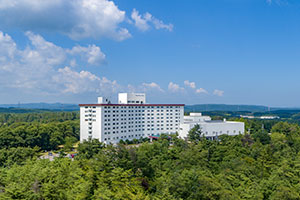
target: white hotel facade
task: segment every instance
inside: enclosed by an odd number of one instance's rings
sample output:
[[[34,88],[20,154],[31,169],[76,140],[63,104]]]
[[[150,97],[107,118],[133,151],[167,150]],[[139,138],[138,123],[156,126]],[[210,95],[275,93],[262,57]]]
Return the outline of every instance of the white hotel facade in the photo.
[[[112,104],[109,99],[100,96],[97,104],[80,104],[80,141],[88,140],[89,138],[96,139],[107,144],[110,143],[115,144],[122,140],[127,140],[138,139],[154,135],[167,134],[173,134],[179,131],[181,122],[183,124],[184,104],[146,104],[146,95],[142,93],[120,93],[118,96],[118,104]]]
[[[153,136],[158,136],[162,134],[173,134],[178,133],[181,138],[186,139],[190,129],[199,124],[202,132],[204,136],[210,139],[217,139],[221,134],[233,135],[244,134],[244,122],[220,121],[214,121],[208,116],[202,116],[201,113],[190,113],[190,116],[184,116],[184,104],[146,104],[146,95],[142,93],[120,93],[118,96],[118,104],[112,104],[109,99],[99,96],[97,104],[80,104],[80,141],[92,139],[99,139],[100,142],[116,144],[121,140],[125,141],[126,140],[138,139]]]

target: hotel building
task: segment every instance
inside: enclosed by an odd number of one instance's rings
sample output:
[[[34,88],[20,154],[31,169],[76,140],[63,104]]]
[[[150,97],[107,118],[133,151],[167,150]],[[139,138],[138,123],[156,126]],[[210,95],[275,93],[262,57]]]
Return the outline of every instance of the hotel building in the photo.
[[[80,141],[91,139],[99,139],[100,142],[116,144],[121,140],[127,140],[138,139],[155,135],[166,134],[172,134],[179,132],[180,126],[183,122],[184,108],[184,104],[146,104],[146,95],[142,93],[120,93],[118,96],[118,104],[112,104],[110,100],[99,96],[97,104],[80,104]]]

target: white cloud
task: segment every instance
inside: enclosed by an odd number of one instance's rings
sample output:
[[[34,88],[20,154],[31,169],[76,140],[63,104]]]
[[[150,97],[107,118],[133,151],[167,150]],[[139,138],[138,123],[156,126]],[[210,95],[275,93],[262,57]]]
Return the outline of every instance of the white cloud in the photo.
[[[170,82],[168,86],[169,91],[174,92],[179,92],[184,91],[184,88],[180,87],[179,85],[172,82]]]
[[[288,5],[289,1],[290,0],[266,0],[267,3],[271,5],[271,4],[282,5]]]
[[[207,90],[206,90],[203,88],[196,89],[196,83],[194,82],[190,82],[189,80],[185,80],[184,83],[184,85],[192,89],[193,89],[193,91],[197,94],[202,94],[200,93],[207,94],[208,94]]]
[[[29,43],[25,49],[18,48],[18,46],[11,37],[7,34],[0,32],[0,89],[9,90],[11,94],[15,91],[20,90],[24,93],[38,95],[60,95],[89,94],[109,95],[121,91],[129,91],[153,93],[165,91],[156,83],[152,82],[148,83],[144,83],[138,86],[120,86],[117,81],[113,81],[90,72],[79,68],[80,66],[84,66],[90,64],[98,64],[104,61],[105,55],[101,52],[100,47],[93,45],[89,45],[88,47],[76,46],[70,49],[63,48],[45,40],[42,36],[29,32],[26,33]],[[71,62],[72,66],[68,67]]]
[[[30,30],[34,31],[41,30],[47,30],[64,33],[73,39],[92,38],[98,39],[101,38],[111,38],[117,40],[123,40],[132,37],[126,28],[119,26],[124,22],[126,17],[125,12],[121,10],[115,5],[113,1],[105,0],[74,0],[70,1],[60,0],[0,0],[0,19],[1,17],[0,26],[3,27],[18,27],[25,31]]]
[[[134,21],[136,27],[142,31],[145,31],[149,29],[150,27],[147,20],[143,17],[140,14],[139,16],[139,12],[135,9],[133,9],[131,16],[131,17]]]
[[[85,71],[78,72],[74,71],[72,71],[69,67],[66,67],[58,69],[58,73],[56,74],[52,77],[54,81],[58,84],[61,84],[62,92],[65,93],[75,93],[75,94],[84,92],[89,91],[94,92],[92,91],[96,91],[96,88],[94,88],[97,84],[98,86],[100,85],[96,83],[101,80],[100,78],[89,72]]]
[[[65,49],[45,40],[42,36],[35,34],[31,32],[26,32],[26,36],[27,36],[31,43],[32,47],[27,47],[25,51],[23,52],[31,55],[34,54],[39,55],[39,58],[45,58],[46,64],[53,65],[58,65],[64,62],[69,56],[74,57],[70,61],[72,66],[76,65],[76,60],[91,65],[95,65],[95,66],[99,65],[103,63],[106,57],[99,47],[95,45],[88,45],[88,47],[85,47],[77,45],[71,49]]]
[[[184,85],[189,86],[189,90],[173,82],[169,82],[166,92],[158,83],[152,82],[146,82],[139,85],[133,85],[123,86],[114,81],[89,71],[87,66],[83,71],[82,66],[91,65],[98,65],[102,63],[105,57],[100,48],[94,45],[90,45],[86,47],[76,46],[69,49],[61,47],[44,39],[42,36],[29,32],[25,34],[28,39],[28,45],[24,48],[20,48],[11,36],[0,31],[0,89],[3,91],[9,91],[9,93],[18,96],[26,94],[40,96],[44,94],[50,96],[58,96],[62,98],[68,96],[81,94],[83,98],[88,94],[111,95],[120,91],[127,92],[145,92],[156,97],[162,94],[167,97],[179,94],[183,98],[190,95],[195,95],[201,93],[208,93],[205,89],[201,88],[197,89],[195,82],[184,81]],[[224,92],[216,89],[213,94],[219,96],[223,96]]]
[[[17,28],[27,32],[28,30],[35,31],[46,31],[63,33],[73,39],[78,40],[85,38],[92,38],[96,39],[105,38],[109,38],[121,41],[131,37],[131,34],[123,24],[128,21],[125,11],[119,9],[113,1],[109,0],[72,0],[70,1],[62,0],[0,0],[0,28]],[[157,29],[164,29],[169,31],[173,31],[173,24],[166,24],[162,21],[156,18],[147,12],[141,16],[136,9],[133,9],[131,16],[135,26],[139,29],[143,31],[149,30],[151,26]]]
[[[99,47],[95,45],[89,45],[88,47],[76,46],[72,48],[73,49],[66,51],[72,55],[77,55],[81,56],[82,59],[87,60],[88,63],[92,65],[99,64],[103,62],[105,60],[106,56],[101,50],[100,47]]]
[[[37,56],[36,59],[46,58],[43,61],[47,63],[45,64],[53,65],[57,65],[61,63],[66,59],[66,55],[63,48],[59,47],[52,43],[47,41],[42,37],[40,35],[36,35],[31,32],[26,32],[26,35],[30,41],[33,48],[28,47],[25,51],[26,54],[30,55],[34,55],[35,54]],[[35,51],[32,50],[34,49]]]
[[[223,96],[224,95],[224,91],[216,89],[215,89],[213,93],[214,95],[219,96]]]
[[[164,24],[163,21],[157,19],[152,16],[151,20],[154,25],[155,28],[158,29],[165,29],[171,32],[171,30],[172,32],[174,27],[173,24]]]
[[[95,92],[101,88],[108,88],[109,91],[113,89],[106,86],[109,85],[117,86],[116,82],[107,80],[106,78],[101,78],[87,71],[83,71],[79,72],[73,71],[68,67],[63,67],[69,63],[75,63],[79,60],[84,65],[90,64],[97,65],[102,62],[105,57],[98,46],[92,45],[85,47],[77,46],[71,49],[65,49],[45,40],[44,38],[31,32],[27,32],[26,35],[31,43],[24,49],[20,49],[10,36],[0,31],[0,83],[1,87],[12,88],[16,88],[31,91],[52,93],[50,92],[68,92],[73,93],[84,92],[92,90]],[[78,59],[78,57],[83,57],[82,59]],[[93,87],[90,85],[96,85]]]
[[[200,88],[196,90],[197,95],[198,94],[203,93],[208,94],[208,92],[204,89],[202,88]]]
[[[143,83],[142,86],[144,87],[144,91],[146,91],[150,89],[155,90],[162,92],[164,92],[164,91],[157,83],[151,82],[153,83]]]
[[[135,93],[143,92],[147,93],[156,94],[164,92],[164,90],[156,83],[153,82],[149,83],[143,83],[139,85],[134,85],[128,84],[127,87],[122,87],[123,91],[125,91]]]
[[[4,69],[9,70],[9,68],[7,65],[9,65],[10,61],[13,60],[17,49],[16,50],[16,45],[14,41],[12,39],[8,34],[4,34],[3,32],[0,32],[0,63],[4,63],[1,65],[0,64],[0,69]],[[2,65],[5,63],[6,65]]]
[[[101,78],[95,75],[90,72],[86,71],[77,72],[68,67],[66,67],[58,69],[58,73],[52,77],[52,78],[56,84],[57,83],[62,90],[63,93],[71,93],[75,94],[88,92],[101,93],[108,93],[116,91],[119,86],[116,81],[111,81],[106,78],[105,77]]]
[[[189,87],[193,89],[197,88],[196,87],[196,86],[195,82],[191,82],[187,80],[185,80],[184,83],[184,85]]]
[[[150,29],[150,22],[154,27],[156,29],[165,29],[169,31],[172,31],[173,29],[173,24],[166,24],[162,21],[156,18],[149,13],[147,11],[145,14],[141,15],[139,13],[136,9],[133,9],[131,16],[131,18],[134,22],[134,24],[138,29],[142,31],[146,31]]]

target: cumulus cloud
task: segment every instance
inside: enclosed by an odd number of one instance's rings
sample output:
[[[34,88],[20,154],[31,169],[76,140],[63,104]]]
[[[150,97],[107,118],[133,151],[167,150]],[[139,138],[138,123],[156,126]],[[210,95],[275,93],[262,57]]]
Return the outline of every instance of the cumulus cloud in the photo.
[[[110,81],[105,78],[101,78],[87,71],[76,72],[68,67],[64,67],[69,63],[76,62],[79,57],[83,57],[79,62],[85,65],[92,64],[97,65],[105,59],[105,55],[101,52],[100,47],[93,45],[86,47],[77,46],[70,49],[65,49],[52,43],[47,41],[42,37],[31,32],[27,32],[26,35],[30,43],[26,48],[20,49],[12,38],[7,34],[0,32],[0,83],[2,87],[13,88],[18,88],[30,91],[43,92],[50,92],[75,93],[91,91],[97,92],[101,88],[106,88],[111,91],[113,88],[117,87],[117,83],[114,81]]]
[[[164,92],[165,92],[161,87],[160,85],[154,82],[150,82],[152,83],[143,83],[138,85],[134,85],[130,84],[126,86],[128,87],[122,87],[123,91],[126,91],[134,93],[145,92],[145,93],[158,94]]]
[[[58,32],[66,35],[75,40],[90,38],[98,39],[103,38],[109,38],[121,41],[131,37],[129,30],[125,26],[125,22],[131,21],[139,30],[145,31],[153,27],[156,29],[164,29],[169,31],[173,31],[173,24],[165,24],[163,21],[156,18],[147,12],[141,16],[135,8],[132,12],[131,17],[132,21],[126,16],[126,12],[118,8],[114,2],[110,0],[70,0],[72,1],[61,0],[0,0],[0,27],[5,28],[17,28],[26,31],[42,31]]]
[[[9,70],[9,67],[6,65],[9,65],[10,61],[14,59],[15,53],[17,50],[16,44],[9,35],[5,34],[2,32],[0,32],[0,61],[1,63],[5,63],[5,65],[0,66],[0,68]]]
[[[224,91],[216,89],[215,89],[213,93],[214,95],[219,96],[223,96],[224,95]]]
[[[193,89],[197,88],[196,87],[196,86],[195,82],[191,82],[187,80],[185,80],[184,83],[184,85],[189,87]]]
[[[189,80],[185,80],[184,83],[185,86],[189,88],[193,89],[193,91],[197,94],[208,94],[207,90],[206,90],[203,88],[201,88],[197,89],[196,87],[196,83],[194,82],[190,82]]]
[[[42,95],[57,96],[81,95],[92,94],[110,95],[121,91],[132,92],[145,92],[151,95],[155,96],[163,94],[168,95],[176,94],[187,95],[204,94],[208,92],[202,88],[197,89],[196,84],[190,81],[184,81],[185,88],[173,82],[169,82],[165,91],[158,83],[152,82],[145,82],[139,85],[130,85],[126,86],[120,85],[115,81],[88,71],[89,67],[82,68],[82,66],[99,65],[104,61],[105,57],[100,48],[95,45],[81,46],[77,45],[69,49],[61,47],[44,39],[42,36],[29,32],[25,34],[28,40],[28,45],[24,48],[20,48],[11,36],[0,31],[0,80],[1,90],[20,95],[17,91],[22,92],[22,94],[32,94],[38,96]],[[219,96],[223,96],[224,92],[216,89],[213,94]]]
[[[89,45],[88,47],[78,46],[78,45],[69,50],[67,50],[68,53],[75,56],[80,56],[83,60],[87,60],[88,63],[92,65],[99,64],[103,62],[105,60],[106,56],[101,50],[100,47],[99,47],[95,45]],[[76,63],[72,64],[73,65]],[[74,62],[73,60],[72,62]]]
[[[76,40],[84,38],[93,38],[97,39],[102,38],[111,38],[117,40],[123,40],[131,37],[129,31],[120,25],[125,21],[126,16],[125,11],[120,10],[114,3],[113,1],[105,0],[74,0],[70,1],[60,0],[0,0],[0,19],[1,17],[0,26],[3,27],[18,27],[25,31],[30,30],[35,31],[42,30],[46,30],[63,33]]]
[[[287,5],[289,1],[290,0],[266,0],[267,3],[271,5],[272,4],[283,5]]]
[[[44,60],[45,64],[52,65],[57,65],[61,63],[66,59],[66,55],[64,49],[52,43],[47,41],[42,37],[39,35],[34,34],[31,32],[26,32],[25,36],[26,35],[30,41],[32,47],[28,47],[22,52],[28,55],[26,56],[36,56],[36,59],[40,59],[44,58]]]
[[[75,94],[88,92],[101,93],[106,93],[115,92],[119,87],[119,86],[116,81],[112,81],[107,79],[106,77],[101,78],[92,73],[87,71],[83,71],[77,72],[68,67],[66,67],[58,69],[58,73],[55,74],[52,78],[55,83],[57,83],[62,90],[63,93],[71,93]]]
[[[134,24],[138,29],[142,31],[146,31],[150,29],[150,23],[156,29],[165,29],[169,31],[172,31],[173,29],[173,24],[166,24],[162,21],[156,18],[149,13],[147,11],[146,13],[142,15],[135,9],[133,9],[131,16],[131,18],[134,22]]]
[[[100,65],[103,63],[106,57],[99,47],[95,45],[88,45],[88,47],[81,46],[77,45],[71,49],[65,49],[45,40],[42,36],[35,34],[31,32],[26,32],[25,36],[26,35],[30,41],[31,46],[29,46],[23,51],[19,51],[22,53],[26,53],[32,56],[32,54],[39,55],[36,59],[45,58],[45,63],[51,65],[58,65],[64,63],[64,61],[68,60],[68,57],[71,57],[70,63],[73,65],[79,61],[85,63],[83,64],[96,65],[94,66]]]
[[[208,94],[208,93],[205,89],[201,88],[200,88],[195,91],[198,95],[199,94],[203,93]]]
[[[139,15],[139,13],[135,8],[132,12],[131,17],[134,21],[135,26],[139,29],[139,30],[144,31],[148,30],[150,27],[150,25],[149,25],[147,20],[143,16]]]
[[[91,64],[98,65],[102,63],[105,57],[100,48],[95,45],[90,45],[86,47],[80,46],[76,46],[69,49],[63,48],[45,40],[42,36],[29,32],[25,34],[28,39],[29,43],[24,49],[19,48],[15,41],[7,34],[0,32],[0,81],[1,89],[7,89],[13,92],[16,88],[28,94],[65,95],[84,94],[88,93],[106,95],[110,95],[120,91],[143,92],[152,93],[165,92],[156,82],[144,83],[137,86],[124,86],[120,85],[114,80],[109,80],[108,78],[97,75],[87,70],[82,70],[79,67]]]
[[[184,88],[180,87],[178,84],[171,82],[170,82],[168,86],[168,90],[172,92],[180,92],[184,91]]]
[[[165,92],[164,91],[157,83],[152,82],[150,83],[143,83],[142,86],[143,86],[145,91],[150,90],[148,89],[156,90],[161,92]]]

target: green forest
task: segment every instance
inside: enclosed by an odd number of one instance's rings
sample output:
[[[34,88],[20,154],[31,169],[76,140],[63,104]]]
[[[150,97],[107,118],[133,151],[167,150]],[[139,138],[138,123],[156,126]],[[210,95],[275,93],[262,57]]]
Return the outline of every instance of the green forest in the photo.
[[[78,145],[74,159],[63,156],[73,148],[73,144],[78,143],[79,137],[79,116],[77,112],[41,112],[39,113],[0,113],[0,199],[30,199],[34,200],[55,199],[69,200],[78,199],[94,200],[99,199],[134,199],[138,200],[145,199],[169,200],[182,199],[281,199],[300,199],[300,129],[299,124],[285,121],[234,119],[245,122],[247,134],[232,137],[223,135],[213,142],[202,137],[201,130],[197,126],[189,132],[189,141],[179,139],[175,136],[162,135],[157,141],[150,142],[146,141],[139,144],[130,145],[120,144],[116,146],[102,144],[96,140],[87,141]],[[60,156],[52,161],[39,157],[47,151],[60,152]]]

